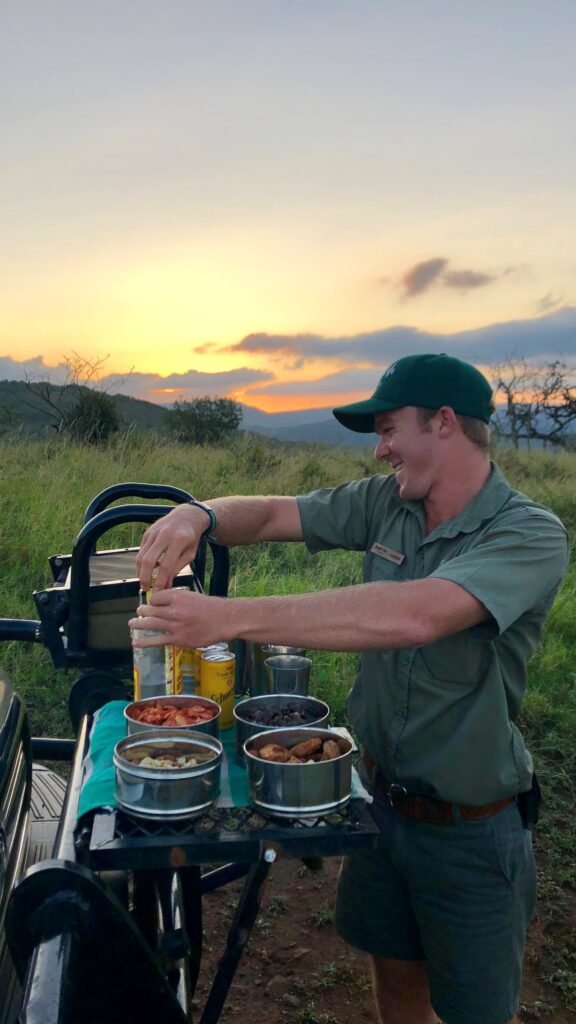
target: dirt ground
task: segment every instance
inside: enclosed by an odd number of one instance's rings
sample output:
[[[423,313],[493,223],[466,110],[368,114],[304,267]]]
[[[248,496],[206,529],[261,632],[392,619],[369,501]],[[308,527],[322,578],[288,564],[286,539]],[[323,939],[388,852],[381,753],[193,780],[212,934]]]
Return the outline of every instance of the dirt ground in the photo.
[[[260,914],[242,959],[222,1014],[222,1021],[268,1024],[378,1024],[373,1005],[368,957],[354,951],[338,938],[333,927],[332,908],[339,862],[334,858],[324,861],[320,871],[311,872],[300,861],[286,860],[275,864],[270,874]],[[562,942],[562,936],[552,924],[537,918],[531,931],[526,963],[521,1018],[524,1024],[574,1024],[574,1013],[563,1008],[558,989],[546,981],[547,949],[551,941]],[[194,1005],[198,1013],[204,1005],[210,978],[224,948],[231,915],[241,883],[233,883],[204,898],[204,957]],[[564,921],[561,928],[570,933],[570,921]],[[572,924],[576,925],[576,907]]]

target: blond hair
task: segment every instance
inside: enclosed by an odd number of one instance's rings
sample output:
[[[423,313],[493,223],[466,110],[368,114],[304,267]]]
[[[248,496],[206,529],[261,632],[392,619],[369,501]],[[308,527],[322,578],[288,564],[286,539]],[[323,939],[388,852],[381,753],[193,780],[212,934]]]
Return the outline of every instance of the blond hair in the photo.
[[[456,417],[461,427],[464,434],[472,443],[485,452],[489,451],[490,439],[490,428],[488,424],[478,418],[456,413]],[[421,426],[425,427],[436,414],[439,410],[421,407],[417,407],[418,422]]]

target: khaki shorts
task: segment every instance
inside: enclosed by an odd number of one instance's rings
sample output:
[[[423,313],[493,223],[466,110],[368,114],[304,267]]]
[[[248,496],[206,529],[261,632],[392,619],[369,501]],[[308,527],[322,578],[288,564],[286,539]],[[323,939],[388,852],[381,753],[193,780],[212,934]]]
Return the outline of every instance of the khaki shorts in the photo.
[[[431,825],[405,819],[390,807],[386,798],[376,795],[372,811],[382,833],[382,848],[352,855],[344,861],[339,882],[335,922],[341,936],[353,946],[378,957],[405,960],[425,960],[428,970],[432,1007],[446,1024],[505,1024],[518,1010],[526,932],[536,904],[536,876],[530,832],[524,829],[515,802],[491,818],[476,821],[460,820],[452,825]]]

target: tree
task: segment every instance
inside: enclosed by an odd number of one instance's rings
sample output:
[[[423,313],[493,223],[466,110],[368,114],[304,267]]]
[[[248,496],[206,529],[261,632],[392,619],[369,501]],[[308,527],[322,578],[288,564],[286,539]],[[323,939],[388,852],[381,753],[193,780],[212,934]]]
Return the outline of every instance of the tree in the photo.
[[[240,405],[231,399],[206,396],[189,401],[177,401],[168,413],[167,420],[168,430],[178,441],[201,445],[219,442],[228,435],[236,431],[242,420],[243,413]]]
[[[102,392],[86,389],[79,396],[76,402],[67,414],[68,423],[67,428],[69,434],[76,439],[92,446],[106,441],[120,429],[120,420],[115,406],[111,398]]]
[[[512,356],[492,371],[492,379],[496,392],[505,395],[506,421],[499,424],[499,432],[510,439],[516,449],[523,440],[529,445],[532,440],[565,447],[571,444],[570,428],[576,421],[576,384],[572,383],[575,378],[576,370],[558,359],[541,365],[530,365],[525,358]]]
[[[56,384],[46,379],[34,379],[28,376],[24,382],[28,395],[28,406],[48,417],[51,426],[57,433],[68,435],[91,444],[95,444],[105,440],[122,426],[113,402],[100,382],[101,369],[109,357],[91,360],[72,352],[71,356],[66,356],[63,361],[66,368],[65,378],[62,384]],[[118,386],[125,377],[110,382],[109,387]]]

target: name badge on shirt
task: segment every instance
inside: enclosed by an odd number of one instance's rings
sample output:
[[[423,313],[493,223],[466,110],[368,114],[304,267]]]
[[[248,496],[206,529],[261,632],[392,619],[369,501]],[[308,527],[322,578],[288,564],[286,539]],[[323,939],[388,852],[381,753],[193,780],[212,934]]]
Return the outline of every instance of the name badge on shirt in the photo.
[[[406,556],[405,555],[379,543],[375,542],[371,548],[371,552],[383,558],[396,564],[401,565],[404,561]]]

